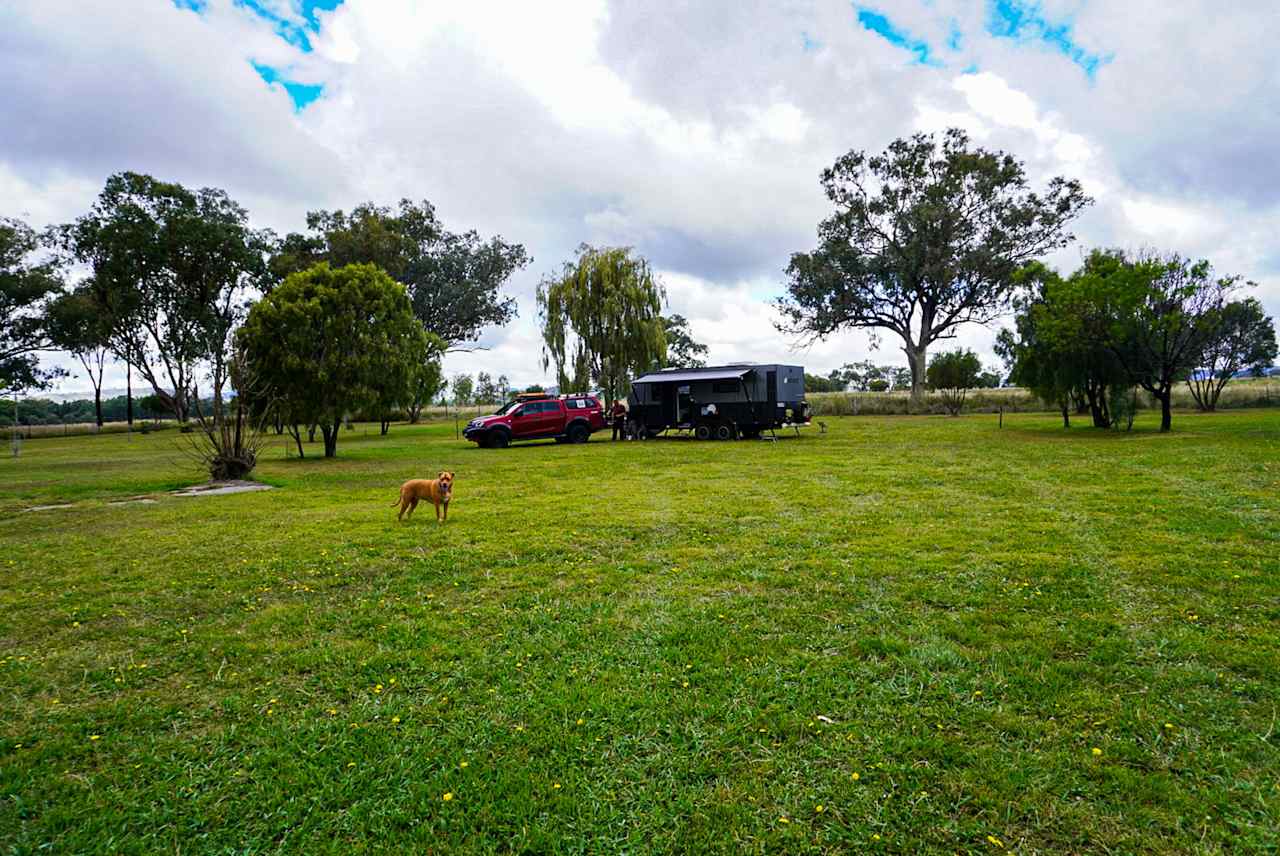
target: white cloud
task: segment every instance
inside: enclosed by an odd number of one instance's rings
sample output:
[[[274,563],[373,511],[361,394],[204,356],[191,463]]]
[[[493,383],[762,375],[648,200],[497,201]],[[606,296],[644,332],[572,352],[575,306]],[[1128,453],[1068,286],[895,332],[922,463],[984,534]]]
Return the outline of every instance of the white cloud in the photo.
[[[1271,312],[1280,315],[1280,254],[1273,237],[1280,222],[1280,169],[1271,153],[1280,130],[1280,68],[1271,57],[1280,23],[1264,1],[1223,4],[1046,0],[1037,7],[1046,19],[1072,23],[1072,37],[1091,53],[1111,57],[1091,78],[1062,51],[1043,41],[994,38],[984,30],[990,6],[980,0],[935,0],[873,5],[930,48],[940,67],[927,67],[857,23],[854,8],[842,0],[726,0],[676,5],[637,0],[577,0],[547,4],[351,0],[321,17],[309,54],[279,38],[273,26],[233,0],[212,0],[201,15],[155,0],[144,15],[113,0],[10,0],[0,16],[0,128],[0,214],[20,214],[37,225],[69,219],[87,208],[108,173],[133,168],[191,184],[223,186],[265,226],[297,230],[307,209],[428,198],[448,224],[525,242],[536,262],[511,282],[521,317],[507,329],[488,331],[475,354],[449,355],[447,371],[506,373],[519,385],[549,378],[541,368],[533,290],[583,241],[634,245],[664,273],[674,310],[684,313],[717,359],[798,359],[822,371],[867,355],[866,333],[841,334],[798,355],[773,328],[769,299],[781,292],[789,254],[813,246],[817,222],[830,211],[817,183],[820,170],[850,148],[879,150],[898,135],[959,125],[987,147],[1006,149],[1025,161],[1033,186],[1060,174],[1079,178],[1098,203],[1077,224],[1080,243],[1050,260],[1069,268],[1088,245],[1157,246],[1212,258],[1220,270],[1258,278]],[[249,60],[280,68],[291,80],[325,85],[323,98],[296,114],[284,91],[263,84]],[[991,332],[971,327],[959,339],[990,357]],[[278,15],[301,24],[297,0],[271,0]],[[875,358],[901,362],[895,343],[886,338]],[[962,33],[958,50],[947,46],[954,26]]]

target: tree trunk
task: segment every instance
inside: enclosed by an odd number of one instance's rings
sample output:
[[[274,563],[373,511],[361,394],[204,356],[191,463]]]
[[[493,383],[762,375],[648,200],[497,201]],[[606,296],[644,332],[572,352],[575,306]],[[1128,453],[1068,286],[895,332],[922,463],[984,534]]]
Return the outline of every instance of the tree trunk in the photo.
[[[1070,430],[1070,422],[1069,407],[1064,403],[1061,408],[1061,412],[1064,430]]]
[[[126,360],[127,374],[127,424],[131,430],[134,423],[134,414],[131,379],[131,364]]]
[[[104,423],[101,396],[101,384],[99,383],[95,388],[95,415],[98,428],[102,427]]]
[[[331,426],[328,424],[321,426],[324,442],[324,456],[328,458],[336,457],[336,445],[341,424],[340,420],[334,420]]]
[[[913,403],[919,403],[923,400],[925,389],[927,365],[927,343],[916,346],[909,342],[903,349],[908,359],[912,377],[912,384],[911,399]]]
[[[390,422],[386,419],[382,419],[380,425],[380,433],[383,437],[388,434],[389,426]]]
[[[313,422],[309,425],[308,430],[308,443],[315,443],[315,436],[318,424]]]
[[[1166,387],[1161,394],[1157,395],[1161,404],[1161,425],[1160,430],[1162,433],[1171,431],[1171,389]]]

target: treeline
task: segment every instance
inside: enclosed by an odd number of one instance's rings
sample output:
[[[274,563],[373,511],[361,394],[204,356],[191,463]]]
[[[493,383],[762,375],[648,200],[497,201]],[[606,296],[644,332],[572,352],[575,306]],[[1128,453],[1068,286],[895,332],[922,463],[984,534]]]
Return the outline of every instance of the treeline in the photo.
[[[1033,391],[1061,413],[1065,427],[1072,413],[1089,415],[1095,427],[1130,427],[1138,404],[1137,390],[1144,391],[1161,411],[1161,431],[1170,430],[1174,389],[1185,384],[1199,410],[1214,411],[1228,382],[1244,369],[1260,377],[1278,354],[1275,326],[1256,299],[1237,297],[1246,284],[1237,276],[1218,277],[1207,261],[1193,262],[1178,256],[1098,250],[1089,255],[1080,269],[1065,278],[1036,262],[1017,274],[1021,286],[1014,331],[1001,331],[997,347],[1010,366],[1012,381]]]
[[[17,407],[19,425],[55,425],[64,424],[122,422],[127,421],[129,414],[129,402],[127,396],[122,395],[100,400],[96,406],[93,400],[83,399],[61,402],[40,398],[24,398]],[[156,396],[144,396],[134,400],[134,418],[155,420],[172,416]],[[15,404],[12,399],[0,399],[0,426],[12,426]],[[98,422],[99,409],[103,422]]]
[[[1013,383],[1029,387],[1069,420],[1071,412],[1087,412],[1097,426],[1129,425],[1141,389],[1161,407],[1161,431],[1170,430],[1173,390],[1187,382],[1199,407],[1212,410],[1227,381],[1241,368],[1268,366],[1276,354],[1274,326],[1256,300],[1241,297],[1242,279],[1216,276],[1207,262],[1192,262],[1177,255],[1099,250],[1090,254],[1081,270],[1062,278],[1038,261],[1075,240],[1069,226],[1092,202],[1077,180],[1054,176],[1043,190],[1032,190],[1022,163],[1008,153],[975,146],[964,131],[952,128],[940,136],[925,133],[894,141],[881,153],[850,151],[821,173],[821,184],[834,211],[818,225],[818,247],[791,255],[786,295],[777,302],[783,330],[811,342],[851,328],[898,337],[911,369],[912,398],[922,403],[926,389],[937,391],[949,412],[960,412],[967,391],[989,383],[972,352],[956,351],[929,356],[934,343],[954,337],[963,323],[991,323],[1014,311],[1016,329],[1001,335],[1000,347]]]
[[[18,410],[22,421],[121,418],[118,402],[100,398],[105,364],[118,359],[149,394],[138,402],[138,416],[161,412],[181,423],[195,422],[206,439],[211,467],[246,473],[255,460],[253,434],[261,424],[324,433],[326,454],[333,455],[339,421],[355,414],[371,414],[385,426],[397,412],[414,417],[443,389],[442,354],[475,341],[484,326],[507,323],[516,313],[515,299],[502,293],[503,283],[530,261],[522,245],[445,228],[428,202],[402,201],[396,209],[366,203],[350,211],[310,211],[306,231],[281,237],[251,225],[246,211],[219,188],[194,190],[135,172],[111,176],[90,211],[75,220],[38,233],[19,221],[0,219],[0,388],[37,390],[65,372],[40,365],[38,353],[57,348],[78,359],[95,391],[92,415],[81,404],[28,401]]]

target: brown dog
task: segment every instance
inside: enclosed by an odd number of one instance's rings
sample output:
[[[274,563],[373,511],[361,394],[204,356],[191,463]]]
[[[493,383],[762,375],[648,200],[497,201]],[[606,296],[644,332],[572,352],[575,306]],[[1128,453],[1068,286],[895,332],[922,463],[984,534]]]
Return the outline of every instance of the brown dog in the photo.
[[[436,480],[415,479],[407,481],[401,486],[399,499],[392,506],[400,505],[398,520],[405,518],[407,510],[409,518],[421,500],[428,499],[433,502],[436,511],[437,521],[441,523],[441,509],[443,505],[443,519],[447,521],[448,507],[451,498],[454,476],[452,472],[442,471]]]

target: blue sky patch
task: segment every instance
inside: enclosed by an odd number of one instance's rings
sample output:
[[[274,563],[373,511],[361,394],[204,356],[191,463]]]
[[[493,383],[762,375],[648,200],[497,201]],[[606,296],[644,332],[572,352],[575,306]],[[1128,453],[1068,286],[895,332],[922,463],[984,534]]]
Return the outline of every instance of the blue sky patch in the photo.
[[[254,61],[252,65],[265,82],[271,85],[279,84],[283,87],[294,103],[295,112],[299,112],[320,97],[324,88],[322,84],[302,84],[282,78],[278,70],[272,67]]]
[[[1071,61],[1082,68],[1092,80],[1100,67],[1110,61],[1112,57],[1089,52],[1074,40],[1073,29],[1070,21],[1054,23],[1045,18],[1039,3],[1025,0],[991,0],[987,23],[987,33],[998,38],[1007,38],[1023,41],[1041,41],[1068,57]]]
[[[264,0],[235,0],[236,5],[252,12],[262,19],[271,23],[276,33],[287,42],[305,52],[309,52],[313,49],[309,37],[319,32],[319,12],[331,11],[342,4],[345,0],[303,0],[298,7],[302,20],[282,17],[274,12]],[[202,13],[207,8],[207,0],[173,0],[174,5],[179,8]]]
[[[855,7],[857,11],[857,19],[864,28],[880,36],[890,43],[915,54],[918,64],[937,66],[942,64],[933,57],[931,48],[929,44],[895,25],[883,14],[864,7]]]

